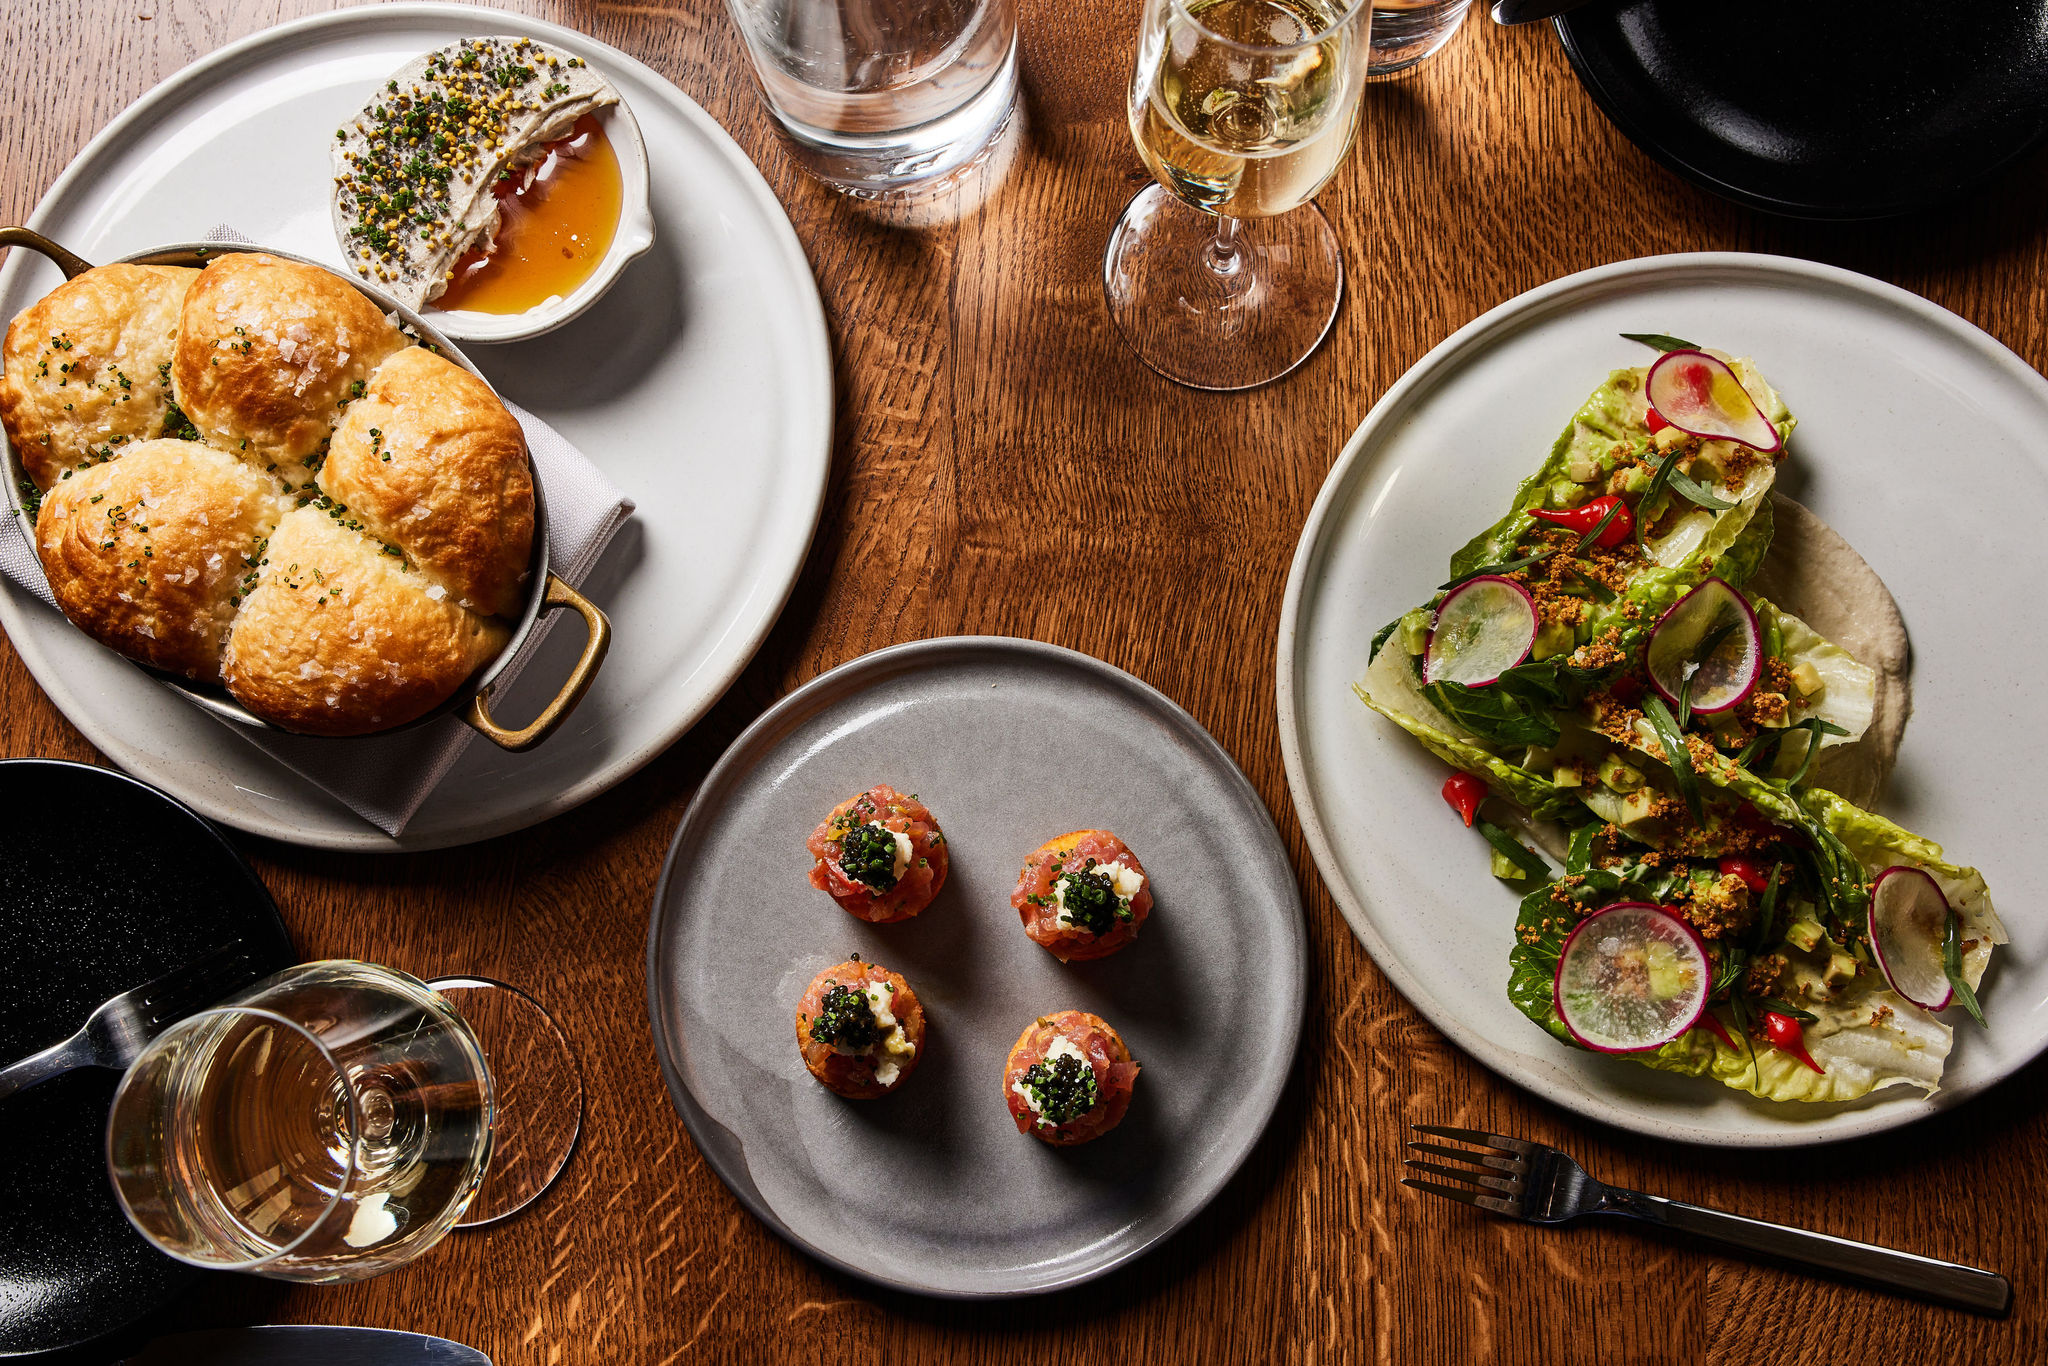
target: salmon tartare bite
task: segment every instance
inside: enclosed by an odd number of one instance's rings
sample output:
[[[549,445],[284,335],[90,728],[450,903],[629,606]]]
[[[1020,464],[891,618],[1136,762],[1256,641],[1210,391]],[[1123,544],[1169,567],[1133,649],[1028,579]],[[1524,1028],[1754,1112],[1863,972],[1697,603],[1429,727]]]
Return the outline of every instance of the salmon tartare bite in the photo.
[[[1099,959],[1117,951],[1136,938],[1153,905],[1153,894],[1141,862],[1117,836],[1106,830],[1083,830],[1062,835],[1038,848],[1026,861],[1011,900],[1029,936],[1063,962]]]
[[[917,997],[901,975],[853,956],[815,976],[797,1007],[795,1023],[797,1041],[808,1071],[830,1090],[849,1099],[874,1099],[899,1090],[922,1056],[926,1018]]]
[[[878,785],[835,807],[806,843],[816,862],[808,875],[812,885],[827,892],[847,912],[870,923],[891,923],[914,917],[931,904],[943,886],[949,868],[945,838],[930,812],[915,796],[900,795],[887,785]]]
[[[1037,1019],[1025,1029],[1008,1056],[1003,1080],[1005,1100],[1019,1131],[1060,1146],[1083,1143],[1104,1135],[1122,1121],[1130,1103],[1139,1069],[1119,1033],[1098,1016],[1081,1011],[1063,1011]]]

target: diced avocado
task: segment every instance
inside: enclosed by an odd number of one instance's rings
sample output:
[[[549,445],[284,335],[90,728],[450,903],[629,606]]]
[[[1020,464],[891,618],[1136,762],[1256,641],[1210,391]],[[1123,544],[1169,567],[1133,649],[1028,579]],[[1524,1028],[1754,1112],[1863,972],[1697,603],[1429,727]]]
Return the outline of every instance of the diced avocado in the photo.
[[[1548,500],[1549,506],[1556,508],[1567,508],[1575,506],[1584,496],[1584,489],[1577,483],[1567,478],[1552,479],[1549,487]]]
[[[1707,449],[1703,448],[1701,452],[1692,459],[1686,471],[1688,475],[1701,484],[1710,486],[1722,480],[1724,472],[1719,463]]]
[[[1532,649],[1532,658],[1538,661],[1569,652],[1576,648],[1577,641],[1572,626],[1564,621],[1554,619],[1544,621],[1539,630]]]
[[[1652,475],[1646,468],[1640,465],[1632,466],[1626,478],[1624,492],[1638,496],[1648,491]]]
[[[1577,484],[1589,484],[1604,477],[1604,468],[1599,460],[1590,456],[1576,454],[1568,458],[1566,466],[1567,476]]]
[[[1685,441],[1689,435],[1674,426],[1667,426],[1653,435],[1653,441],[1660,452],[1668,452]]]
[[[1828,987],[1837,988],[1845,985],[1855,978],[1858,968],[1858,962],[1852,954],[1837,949],[1830,953],[1829,961],[1822,978]]]
[[[1411,655],[1420,656],[1425,652],[1432,625],[1432,613],[1427,607],[1417,607],[1404,614],[1400,621],[1399,631],[1403,648]]]
[[[1823,687],[1823,681],[1811,661],[1802,660],[1791,669],[1791,678],[1803,696],[1811,696]]]
[[[1656,802],[1656,792],[1646,787],[1627,794],[1621,811],[1619,824],[1626,826],[1641,822],[1650,816]]]
[[[1610,752],[1599,761],[1598,776],[1602,784],[1617,793],[1632,793],[1644,787],[1645,779],[1641,771],[1628,764],[1618,752]]]
[[[1653,940],[1646,946],[1645,963],[1651,997],[1658,1000],[1667,1000],[1685,993],[1691,988],[1690,974],[1685,963],[1680,961],[1671,945]]]
[[[1579,767],[1576,763],[1564,762],[1553,765],[1553,785],[1560,788],[1575,788],[1582,785],[1582,779]]]
[[[1511,859],[1496,849],[1491,855],[1491,873],[1497,878],[1507,881],[1518,881],[1527,877],[1526,872]]]
[[[1786,933],[1787,941],[1808,952],[1814,951],[1826,938],[1826,931],[1818,922],[1808,918],[1802,918],[1792,923]]]

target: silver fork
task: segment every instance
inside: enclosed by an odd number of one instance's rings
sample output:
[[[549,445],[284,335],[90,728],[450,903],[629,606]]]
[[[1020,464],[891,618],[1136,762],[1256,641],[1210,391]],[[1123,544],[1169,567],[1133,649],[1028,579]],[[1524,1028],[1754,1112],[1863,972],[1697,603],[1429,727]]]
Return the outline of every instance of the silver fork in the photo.
[[[1411,1140],[1410,1149],[1468,1164],[1460,1168],[1410,1156],[1406,1167],[1448,1179],[1450,1183],[1405,1177],[1402,1184],[1533,1224],[1564,1225],[1589,1216],[1619,1217],[1679,1231],[1808,1271],[1854,1281],[1956,1307],[2002,1316],[2010,1309],[2011,1289],[2005,1277],[1988,1271],[1810,1231],[1792,1228],[1604,1184],[1590,1177],[1571,1157],[1547,1145],[1474,1130],[1415,1124],[1416,1131],[1476,1146],[1461,1147]]]
[[[68,1039],[0,1069],[0,1099],[65,1072],[89,1066],[124,1069],[131,1065],[150,1040],[171,1024],[210,1005],[250,981],[251,964],[244,942],[237,940],[137,988],[107,1000],[91,1013],[84,1025]]]

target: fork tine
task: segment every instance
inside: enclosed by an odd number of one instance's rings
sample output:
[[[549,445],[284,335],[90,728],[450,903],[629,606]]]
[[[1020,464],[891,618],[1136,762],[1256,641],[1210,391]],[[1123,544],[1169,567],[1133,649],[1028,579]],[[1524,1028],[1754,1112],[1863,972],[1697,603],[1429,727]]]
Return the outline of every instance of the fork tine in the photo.
[[[1475,1130],[1433,1125],[1416,1124],[1411,1126],[1417,1131],[1458,1140],[1478,1145],[1484,1145],[1524,1155],[1532,1151],[1534,1145],[1524,1140]]]
[[[1492,1196],[1483,1195],[1473,1189],[1448,1186],[1433,1182],[1403,1177],[1401,1183],[1417,1189],[1506,1215],[1514,1215],[1514,1207],[1508,1202]]]
[[[1509,1172],[1518,1172],[1524,1169],[1525,1161],[1520,1156],[1497,1152],[1482,1152],[1411,1140],[1408,1144],[1409,1149]]]
[[[1403,1163],[1406,1167],[1452,1178],[1458,1181],[1473,1183],[1512,1195],[1519,1194],[1522,1183],[1519,1178],[1498,1177],[1466,1169],[1453,1168],[1442,1164],[1410,1158]]]

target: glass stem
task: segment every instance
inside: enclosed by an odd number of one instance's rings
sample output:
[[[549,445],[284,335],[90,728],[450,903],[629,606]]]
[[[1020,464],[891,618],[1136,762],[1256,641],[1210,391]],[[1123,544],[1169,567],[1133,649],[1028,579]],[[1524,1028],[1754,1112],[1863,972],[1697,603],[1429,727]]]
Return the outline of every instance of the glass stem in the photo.
[[[1207,265],[1216,274],[1227,279],[1236,276],[1242,265],[1242,257],[1236,242],[1239,221],[1231,217],[1219,215],[1216,235],[1206,250]]]

